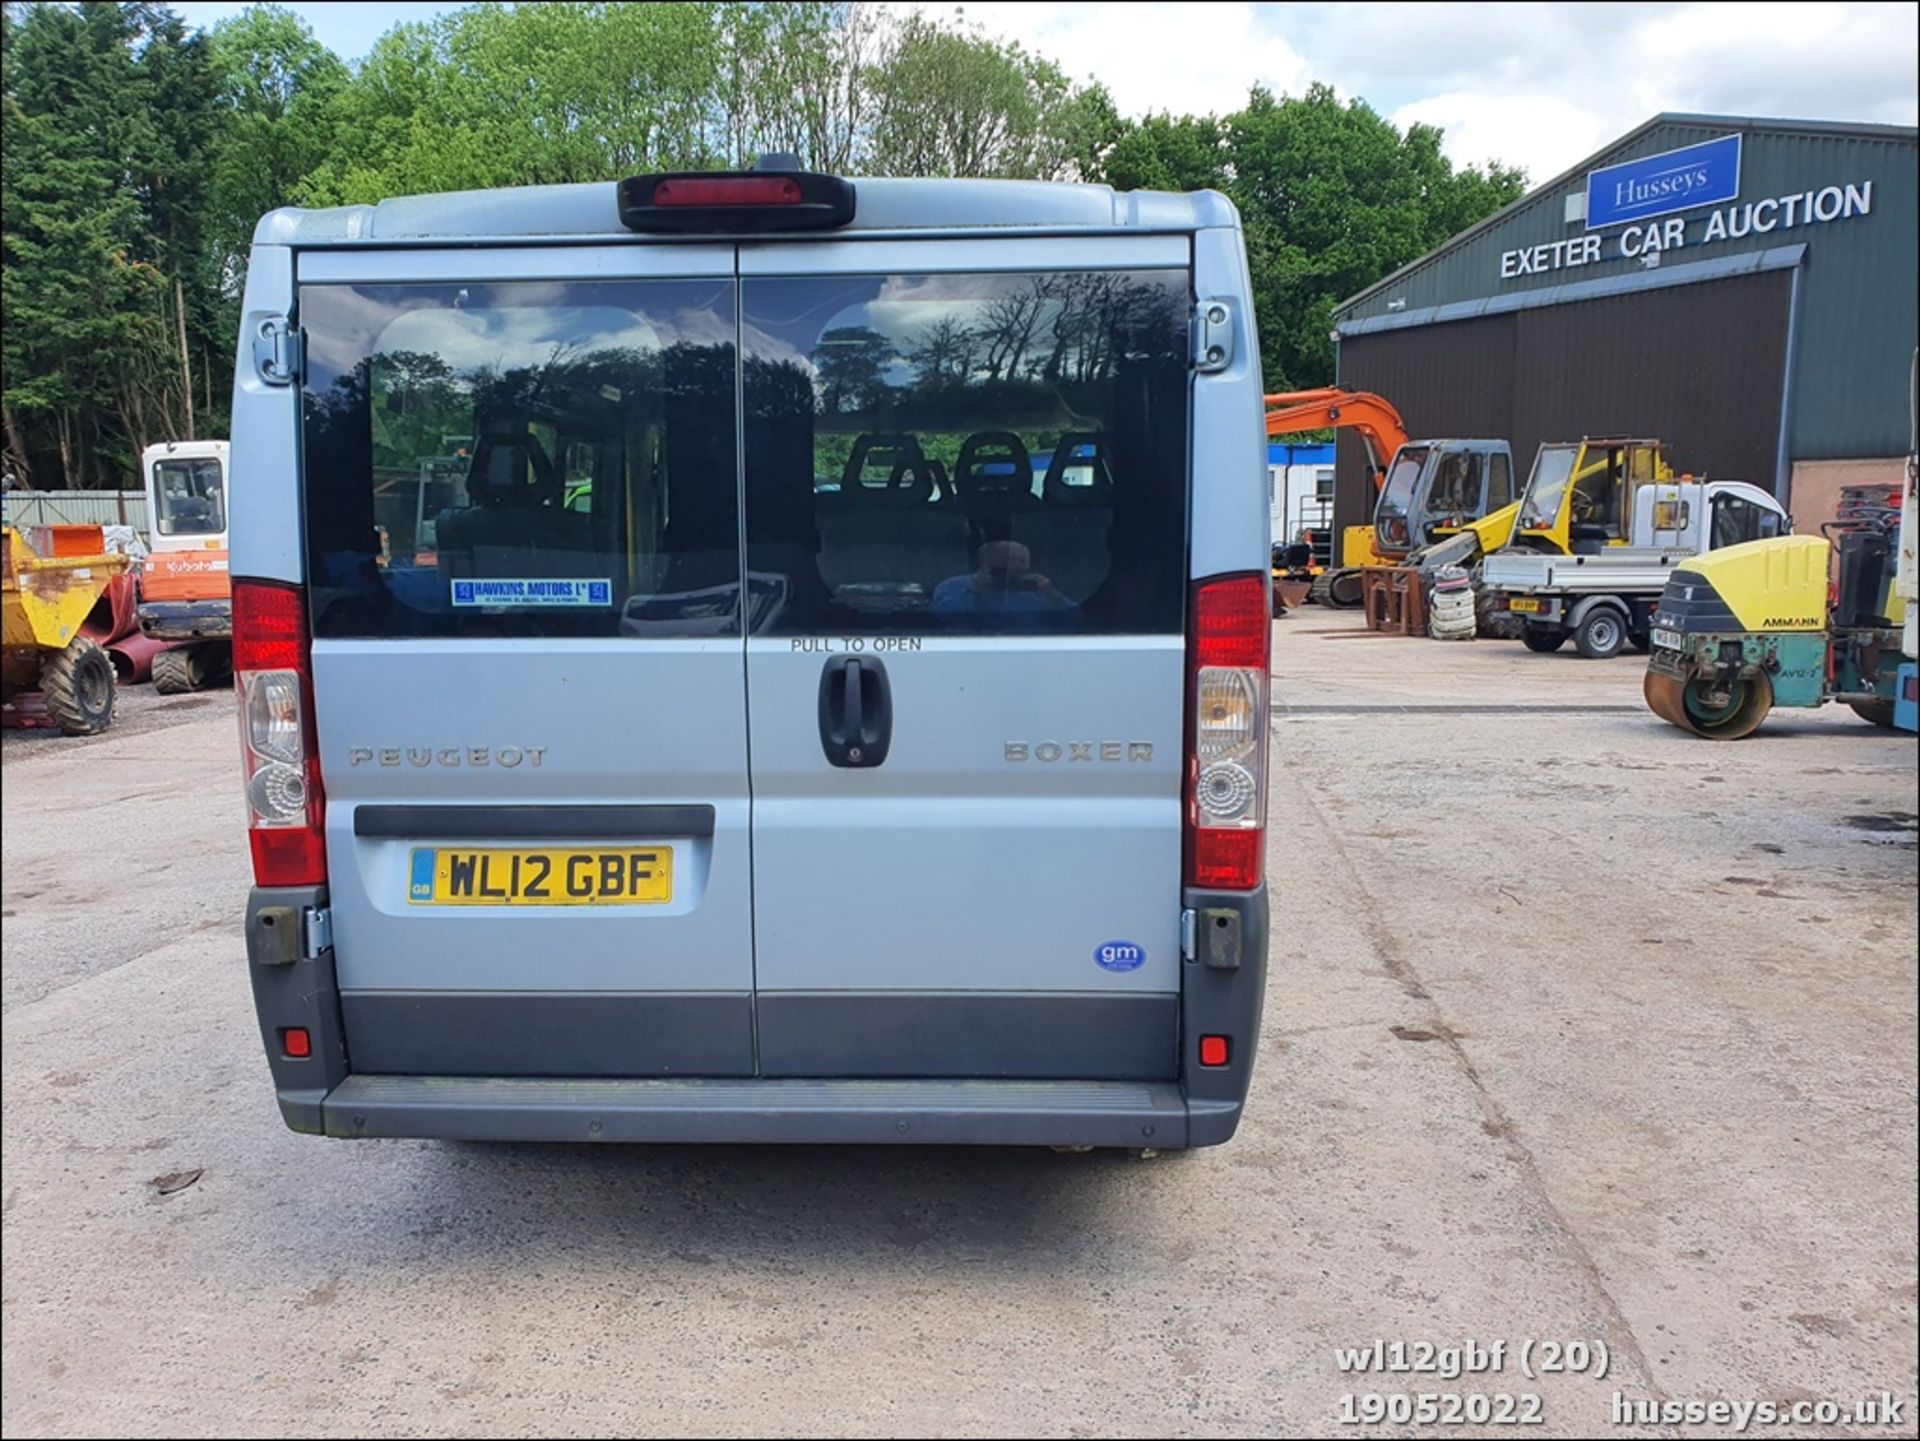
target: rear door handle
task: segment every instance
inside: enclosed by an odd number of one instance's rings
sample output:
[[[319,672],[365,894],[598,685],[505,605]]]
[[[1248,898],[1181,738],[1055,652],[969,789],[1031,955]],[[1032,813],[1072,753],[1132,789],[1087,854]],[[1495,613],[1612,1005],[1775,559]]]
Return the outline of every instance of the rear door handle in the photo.
[[[869,768],[883,764],[890,748],[893,721],[890,685],[883,662],[870,657],[847,656],[831,658],[823,668],[819,690],[818,715],[822,746],[829,763],[840,768]]]

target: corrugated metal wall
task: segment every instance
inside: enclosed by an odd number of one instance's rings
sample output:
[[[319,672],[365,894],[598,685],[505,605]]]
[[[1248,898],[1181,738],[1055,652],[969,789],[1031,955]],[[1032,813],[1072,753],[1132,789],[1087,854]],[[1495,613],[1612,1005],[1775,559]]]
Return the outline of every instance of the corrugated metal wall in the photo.
[[[1350,338],[1341,346],[1341,384],[1382,393],[1397,404],[1412,436],[1508,438],[1523,478],[1540,443],[1596,435],[1650,436],[1665,440],[1675,466],[1723,479],[1742,479],[1773,488],[1780,423],[1791,271],[1782,270],[1696,285]],[[1344,436],[1340,446],[1336,524],[1364,524],[1370,504],[1359,443]]]
[[[3,505],[5,522],[23,527],[51,524],[130,524],[143,535],[148,531],[145,492],[79,491],[9,491],[4,494]]]
[[[1889,127],[1797,126],[1792,122],[1715,120],[1705,123],[1662,122],[1623,140],[1593,160],[1595,168],[1739,132],[1743,135],[1739,204],[1838,185],[1872,182],[1872,211],[1867,215],[1709,242],[1703,239],[1709,216],[1724,205],[1684,212],[1686,245],[1662,257],[1672,265],[1789,244],[1807,245],[1788,452],[1794,460],[1904,455],[1908,442],[1907,383],[1909,361],[1920,338],[1920,189],[1914,184],[1920,148],[1912,131]],[[1509,207],[1484,228],[1441,246],[1390,283],[1335,314],[1336,321],[1462,301],[1637,271],[1637,261],[1613,258],[1618,226],[1606,229],[1608,260],[1576,269],[1502,278],[1502,252],[1585,234],[1582,224],[1565,220],[1565,197],[1584,192],[1587,165],[1580,172]],[[1646,297],[1649,308],[1666,309],[1676,291],[1668,289]],[[1342,355],[1342,383],[1356,384]],[[1406,395],[1388,392],[1396,404],[1419,403]],[[1693,397],[1702,406],[1719,404],[1704,394]]]

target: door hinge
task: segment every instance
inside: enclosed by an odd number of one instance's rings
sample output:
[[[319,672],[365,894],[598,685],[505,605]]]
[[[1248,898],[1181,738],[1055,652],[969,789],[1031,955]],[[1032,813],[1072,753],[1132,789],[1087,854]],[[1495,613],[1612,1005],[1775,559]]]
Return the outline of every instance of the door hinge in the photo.
[[[253,344],[253,355],[256,371],[266,384],[284,387],[295,383],[302,377],[304,356],[304,334],[286,317],[272,316],[261,320],[256,328]]]
[[[1235,351],[1235,304],[1230,299],[1202,299],[1195,308],[1192,330],[1193,342],[1193,365],[1199,372],[1210,373],[1224,370],[1233,362]]]
[[[1196,959],[1196,913],[1193,908],[1182,909],[1180,920],[1180,942],[1182,958],[1190,961]]]
[[[307,907],[302,912],[303,959],[317,959],[334,944],[330,908]]]

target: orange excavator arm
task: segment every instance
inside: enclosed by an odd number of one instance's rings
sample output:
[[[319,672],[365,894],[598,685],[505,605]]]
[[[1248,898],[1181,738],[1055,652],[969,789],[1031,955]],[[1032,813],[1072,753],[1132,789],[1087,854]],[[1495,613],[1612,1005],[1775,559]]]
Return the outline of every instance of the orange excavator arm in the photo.
[[[1399,413],[1389,402],[1377,394],[1332,386],[1313,390],[1265,395],[1266,431],[1269,437],[1327,428],[1355,428],[1368,451],[1369,464],[1376,491],[1383,485],[1387,464],[1408,438]]]

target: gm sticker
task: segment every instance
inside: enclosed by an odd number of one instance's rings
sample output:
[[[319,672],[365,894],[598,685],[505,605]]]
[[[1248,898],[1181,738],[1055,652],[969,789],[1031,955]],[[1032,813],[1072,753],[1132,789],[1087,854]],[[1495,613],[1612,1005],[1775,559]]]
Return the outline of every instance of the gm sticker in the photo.
[[[1099,944],[1092,955],[1095,963],[1103,969],[1113,972],[1129,972],[1137,969],[1145,963],[1144,949],[1132,942],[1121,940],[1114,940]]]
[[[456,607],[511,607],[520,608],[575,607],[602,608],[612,605],[611,581],[604,579],[456,579],[451,580],[452,604]]]

